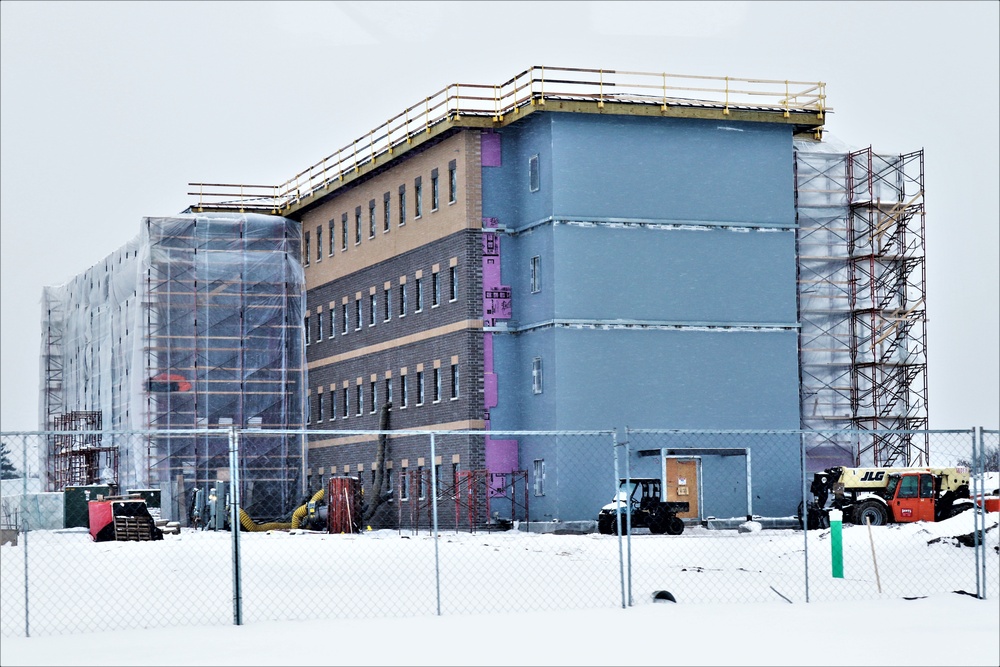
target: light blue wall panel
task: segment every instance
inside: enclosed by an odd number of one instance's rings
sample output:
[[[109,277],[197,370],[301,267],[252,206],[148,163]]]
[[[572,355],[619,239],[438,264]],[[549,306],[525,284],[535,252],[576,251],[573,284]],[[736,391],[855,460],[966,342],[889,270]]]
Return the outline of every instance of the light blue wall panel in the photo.
[[[796,319],[796,288],[795,241],[793,230],[735,231],[726,228],[688,229],[585,227],[561,224],[554,226],[554,268],[549,270],[553,279],[544,288],[554,292],[556,300],[554,312],[556,318],[609,318],[688,322],[733,322],[794,323]]]
[[[735,221],[792,225],[794,218],[793,161],[791,128],[779,125],[688,119],[551,114],[554,180],[553,207],[555,216],[618,217],[703,221]]]

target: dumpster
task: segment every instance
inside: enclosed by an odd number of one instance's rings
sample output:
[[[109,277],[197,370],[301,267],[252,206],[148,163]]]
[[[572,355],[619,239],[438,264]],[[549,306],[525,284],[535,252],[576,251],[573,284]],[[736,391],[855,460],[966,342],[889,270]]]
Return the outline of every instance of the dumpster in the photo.
[[[64,502],[63,511],[65,528],[80,527],[89,527],[89,516],[88,503],[92,500],[97,500],[112,496],[109,485],[83,485],[81,486],[68,486],[64,488]]]

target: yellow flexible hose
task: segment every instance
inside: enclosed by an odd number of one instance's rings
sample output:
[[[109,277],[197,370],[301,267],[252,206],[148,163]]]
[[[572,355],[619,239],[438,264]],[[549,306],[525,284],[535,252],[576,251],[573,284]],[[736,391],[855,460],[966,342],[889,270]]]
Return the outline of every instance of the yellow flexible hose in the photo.
[[[292,517],[291,528],[296,529],[300,527],[302,521],[305,517],[307,513],[308,503],[301,506],[294,511]],[[323,499],[324,495],[324,489],[319,489],[312,497],[309,502],[311,503],[316,503]]]
[[[241,508],[240,511],[240,522],[243,529],[249,532],[262,532],[272,530],[286,530],[292,527],[292,523],[271,522],[260,524],[255,523],[249,515]]]

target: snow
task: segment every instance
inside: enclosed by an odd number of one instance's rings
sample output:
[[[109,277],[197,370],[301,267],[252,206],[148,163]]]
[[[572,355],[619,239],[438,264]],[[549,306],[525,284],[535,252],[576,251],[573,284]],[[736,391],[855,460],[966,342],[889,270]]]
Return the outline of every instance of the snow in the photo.
[[[29,534],[31,571],[45,574],[50,608],[43,611],[38,589],[31,608],[32,638],[14,637],[7,626],[23,622],[12,608],[23,582],[23,544],[0,547],[4,608],[0,664],[7,665],[210,665],[315,664],[499,665],[510,664],[582,665],[639,664],[841,665],[845,664],[1000,665],[1000,623],[997,512],[986,515],[988,600],[952,591],[975,591],[975,553],[955,538],[972,531],[972,511],[945,522],[843,528],[845,580],[830,578],[830,530],[809,531],[810,603],[805,602],[802,587],[802,531],[764,528],[761,521],[746,522],[747,532],[689,526],[681,536],[655,536],[638,529],[621,548],[632,547],[634,606],[623,609],[617,600],[618,536],[546,533],[441,531],[436,543],[429,532],[378,530],[355,535],[298,532],[242,533],[244,626],[231,626],[230,533],[187,530],[158,542],[92,542],[84,530],[36,531]],[[101,630],[146,617],[149,624],[186,623],[182,626]],[[434,561],[440,556],[442,615],[435,615]],[[669,590],[678,602],[652,602],[658,590]],[[83,634],[70,622],[83,617],[92,622]],[[873,545],[878,558],[879,594],[872,565]],[[49,571],[41,559],[59,554]],[[179,614],[165,621],[164,610]]]

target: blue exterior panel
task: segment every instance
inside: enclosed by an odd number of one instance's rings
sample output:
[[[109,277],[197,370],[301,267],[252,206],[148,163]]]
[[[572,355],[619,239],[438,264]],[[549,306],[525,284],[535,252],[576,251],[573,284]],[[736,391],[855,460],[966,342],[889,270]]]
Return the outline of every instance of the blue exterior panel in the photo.
[[[689,429],[793,429],[799,426],[799,389],[791,129],[781,126],[694,120],[537,113],[502,130],[502,166],[483,168],[483,214],[513,233],[502,236],[502,281],[512,289],[512,327],[519,332],[494,335],[494,367],[498,376],[498,404],[490,413],[494,430],[588,430],[636,428]],[[530,471],[535,458],[546,461],[546,488],[559,491],[532,499],[532,519],[593,519],[597,508],[610,501],[613,479],[610,440],[570,456],[568,450],[585,445],[543,438],[519,443],[522,468]],[[767,478],[768,490],[752,508],[757,514],[792,514],[800,476],[796,465],[785,470],[770,453],[799,443],[754,442],[753,479]],[[742,459],[703,460],[705,509],[718,516],[744,514],[747,502]],[[532,358],[542,359],[543,393],[532,392]],[[538,154],[539,191],[528,188],[528,161]],[[539,257],[540,291],[531,292],[530,258]]]
[[[559,114],[551,114],[553,161],[553,215],[566,217],[741,222],[787,225],[794,223],[793,161],[791,128],[779,125],[687,119]]]

